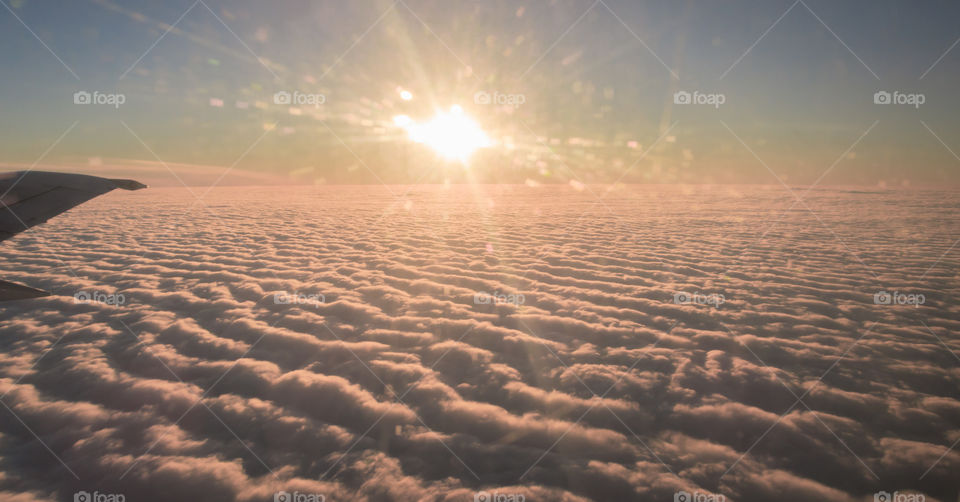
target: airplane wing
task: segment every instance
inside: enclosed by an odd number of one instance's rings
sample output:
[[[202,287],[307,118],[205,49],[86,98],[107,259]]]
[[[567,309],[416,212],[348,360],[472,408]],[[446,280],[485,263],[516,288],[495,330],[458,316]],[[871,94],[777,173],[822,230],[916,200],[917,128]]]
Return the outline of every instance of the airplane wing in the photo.
[[[51,218],[95,197],[117,188],[135,190],[147,187],[135,181],[100,178],[88,175],[32,171],[0,173],[0,241],[6,240],[18,233],[45,222]]]
[[[51,218],[91,199],[117,188],[128,190],[135,190],[146,188],[144,184],[131,180],[102,178],[88,175],[35,171],[20,171],[18,172],[0,173],[0,241],[4,241],[25,230],[45,222]],[[45,296],[43,291],[12,283],[0,281],[0,301]]]
[[[5,301],[50,296],[50,293],[45,291],[33,288],[20,284],[0,280],[0,302]]]

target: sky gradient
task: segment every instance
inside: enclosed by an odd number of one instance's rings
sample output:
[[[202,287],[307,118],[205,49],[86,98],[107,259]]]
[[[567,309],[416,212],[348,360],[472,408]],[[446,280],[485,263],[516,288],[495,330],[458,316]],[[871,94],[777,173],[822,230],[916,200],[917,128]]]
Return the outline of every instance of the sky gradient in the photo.
[[[705,4],[612,1],[496,2],[443,2],[412,0],[399,2],[206,2],[84,1],[63,5],[31,0],[7,1],[0,11],[0,65],[7,69],[0,85],[0,163],[9,166],[75,166],[94,171],[102,164],[149,163],[163,173],[168,165],[202,166],[310,183],[531,182],[749,183],[902,185],[956,184],[960,177],[960,131],[954,118],[960,105],[955,89],[960,65],[958,5],[948,2],[729,2]],[[423,119],[457,104],[489,134],[493,145],[474,154],[466,166],[441,159],[423,145],[413,144],[391,120],[398,114]],[[73,104],[76,91],[124,94],[121,106]],[[275,92],[323,95],[323,104],[296,108],[275,103]],[[924,95],[921,106],[874,103],[877,91]],[[724,95],[721,106],[676,104],[674,92]],[[478,92],[523,100],[518,106],[478,104]]]

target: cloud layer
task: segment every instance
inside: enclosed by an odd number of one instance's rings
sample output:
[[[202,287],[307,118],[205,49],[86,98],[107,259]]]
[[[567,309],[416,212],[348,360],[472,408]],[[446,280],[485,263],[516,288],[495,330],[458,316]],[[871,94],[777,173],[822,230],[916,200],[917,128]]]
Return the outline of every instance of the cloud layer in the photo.
[[[960,450],[960,355],[955,253],[945,253],[959,234],[956,193],[812,191],[804,210],[784,190],[637,188],[438,188],[228,188],[212,190],[200,203],[186,190],[158,189],[132,194],[108,194],[0,247],[5,278],[51,290],[55,296],[0,307],[0,472],[0,496],[5,500],[71,500],[75,492],[125,493],[127,500],[267,501],[278,491],[324,494],[328,500],[472,500],[476,492],[523,495],[529,500],[672,500],[677,491],[725,494],[728,500],[871,500],[876,491],[924,492],[928,500],[956,500]],[[75,301],[79,293],[123,296],[122,305]],[[923,305],[897,305],[912,295],[923,295]]]

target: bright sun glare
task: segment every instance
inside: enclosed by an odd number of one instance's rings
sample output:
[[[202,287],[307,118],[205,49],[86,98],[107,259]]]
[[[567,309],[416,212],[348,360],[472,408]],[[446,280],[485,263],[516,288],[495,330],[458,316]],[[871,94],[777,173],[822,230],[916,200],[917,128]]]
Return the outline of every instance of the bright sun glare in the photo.
[[[429,121],[421,124],[404,115],[394,117],[394,123],[406,130],[411,140],[429,146],[446,159],[464,162],[479,148],[489,147],[491,143],[489,138],[476,122],[466,115],[460,106],[454,105],[449,112],[441,112]]]

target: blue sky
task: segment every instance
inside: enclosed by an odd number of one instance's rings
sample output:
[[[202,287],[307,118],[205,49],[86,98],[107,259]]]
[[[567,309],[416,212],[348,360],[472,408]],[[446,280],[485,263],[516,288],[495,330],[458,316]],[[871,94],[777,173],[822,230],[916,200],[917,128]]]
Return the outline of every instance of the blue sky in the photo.
[[[0,60],[5,76],[0,82],[0,163],[29,165],[54,145],[43,158],[44,164],[85,162],[89,158],[126,159],[223,166],[274,173],[298,172],[325,182],[393,182],[461,180],[616,181],[649,182],[688,182],[811,183],[848,151],[823,180],[822,184],[955,184],[960,177],[960,129],[955,118],[960,105],[955,89],[960,65],[960,49],[947,50],[960,38],[960,6],[954,2],[792,1],[653,2],[569,0],[550,2],[405,1],[399,2],[146,2],[6,0],[0,12]],[[496,140],[497,146],[474,156],[471,173],[446,165],[390,127],[394,114],[424,117],[454,104],[462,105]],[[272,101],[276,91],[323,94],[323,107],[294,114]],[[478,106],[473,96],[479,91],[524,96],[524,105],[512,109]],[[126,101],[119,107],[74,105],[74,92],[123,93]],[[676,106],[672,96],[677,90],[724,95],[723,106]],[[925,96],[922,106],[874,104],[874,93],[881,90]],[[409,103],[397,98],[401,87],[415,96]]]

